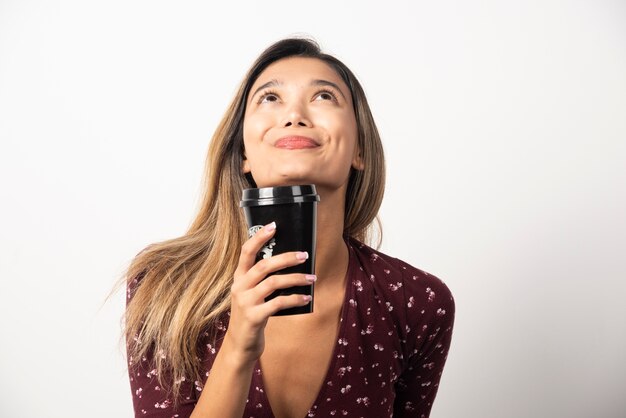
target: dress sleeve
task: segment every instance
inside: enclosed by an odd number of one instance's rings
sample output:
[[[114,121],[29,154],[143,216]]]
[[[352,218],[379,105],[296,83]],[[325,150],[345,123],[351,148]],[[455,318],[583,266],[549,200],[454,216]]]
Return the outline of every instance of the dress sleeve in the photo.
[[[411,326],[416,328],[411,333],[415,346],[409,356],[406,367],[396,383],[396,398],[394,402],[394,418],[428,418],[437,393],[451,343],[455,314],[455,301],[448,287],[440,280],[434,276],[428,275],[420,280],[427,283],[419,287],[419,294],[408,296],[408,305],[418,309],[412,311],[420,320],[413,319]]]
[[[153,362],[154,354],[151,349],[145,357],[138,359],[132,358],[129,354],[129,340],[126,344],[127,351],[128,369],[132,399],[135,417],[160,418],[189,418],[194,408],[196,402],[193,382],[183,381],[181,388],[181,399],[176,410],[171,397],[167,395],[167,391],[159,386],[156,370],[150,366]],[[126,305],[130,302],[139,283],[141,276],[128,283]]]

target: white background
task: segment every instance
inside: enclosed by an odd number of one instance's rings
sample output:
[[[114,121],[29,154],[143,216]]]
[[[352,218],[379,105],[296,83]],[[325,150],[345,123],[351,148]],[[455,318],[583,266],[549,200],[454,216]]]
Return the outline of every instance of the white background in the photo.
[[[389,170],[382,216],[385,229],[383,251],[441,277],[453,291],[457,304],[456,333],[431,417],[512,418],[524,417],[611,418],[626,417],[626,141],[626,4],[622,1],[458,1],[366,2],[362,1],[270,2],[52,1],[0,0],[0,417],[132,417],[132,405],[122,346],[118,342],[125,295],[119,292],[103,306],[104,298],[133,256],[147,244],[183,234],[195,213],[207,143],[249,65],[266,46],[287,35],[310,34],[351,68],[363,84],[383,138]]]

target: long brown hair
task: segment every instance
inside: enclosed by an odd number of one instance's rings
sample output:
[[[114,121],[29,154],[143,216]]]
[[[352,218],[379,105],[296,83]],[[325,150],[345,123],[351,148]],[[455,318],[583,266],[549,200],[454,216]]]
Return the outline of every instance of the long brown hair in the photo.
[[[241,247],[247,238],[247,227],[238,203],[244,188],[257,187],[252,177],[243,173],[242,166],[244,152],[243,133],[243,121],[246,101],[252,85],[267,66],[279,59],[296,56],[320,59],[333,68],[349,88],[352,95],[358,130],[358,145],[364,165],[364,170],[351,169],[346,196],[344,234],[371,245],[370,240],[374,221],[378,222],[379,232],[378,248],[381,235],[377,214],[383,197],[385,177],[385,166],[382,144],[362,87],[352,72],[339,60],[322,52],[314,40],[303,38],[289,38],[274,43],[259,56],[246,75],[211,140],[206,161],[202,201],[197,215],[186,233],[180,237],[150,245],[134,258],[120,282],[127,285],[127,306],[124,318],[129,367],[145,356],[152,356],[160,385],[171,390],[177,403],[183,378],[202,381],[199,359],[203,357],[198,343],[202,334],[214,329],[215,322],[231,308],[229,294]],[[163,376],[169,376],[169,383],[164,380]]]

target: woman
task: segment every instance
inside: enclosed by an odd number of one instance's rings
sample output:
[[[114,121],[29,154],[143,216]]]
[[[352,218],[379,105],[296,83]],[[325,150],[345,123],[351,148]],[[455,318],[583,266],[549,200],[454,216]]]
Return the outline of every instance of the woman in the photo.
[[[382,145],[361,86],[350,70],[334,57],[321,53],[315,41],[285,38],[266,49],[250,69],[212,139],[207,160],[205,193],[199,214],[185,236],[148,247],[135,258],[127,273],[129,279],[126,318],[129,374],[136,417],[302,417],[325,416],[382,417],[428,417],[450,346],[454,317],[454,301],[448,287],[436,277],[366,246],[383,196],[385,172]],[[243,188],[314,183],[321,198],[318,209],[315,277],[302,274],[273,275],[277,270],[303,262],[308,254],[296,252],[277,255],[255,263],[255,255],[281,225],[272,222],[248,240],[246,224],[238,204]],[[272,317],[277,310],[306,304],[308,300],[300,295],[282,296],[265,303],[264,298],[278,288],[315,283],[314,314]]]

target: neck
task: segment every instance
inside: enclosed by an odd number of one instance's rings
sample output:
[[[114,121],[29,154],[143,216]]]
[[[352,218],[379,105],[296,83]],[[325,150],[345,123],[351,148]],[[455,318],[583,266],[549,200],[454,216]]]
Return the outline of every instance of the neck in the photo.
[[[317,285],[341,284],[344,280],[349,258],[348,253],[348,249],[343,239],[345,200],[345,190],[343,187],[335,190],[318,190],[320,197],[317,213],[316,252],[316,256],[315,269],[318,280]]]

